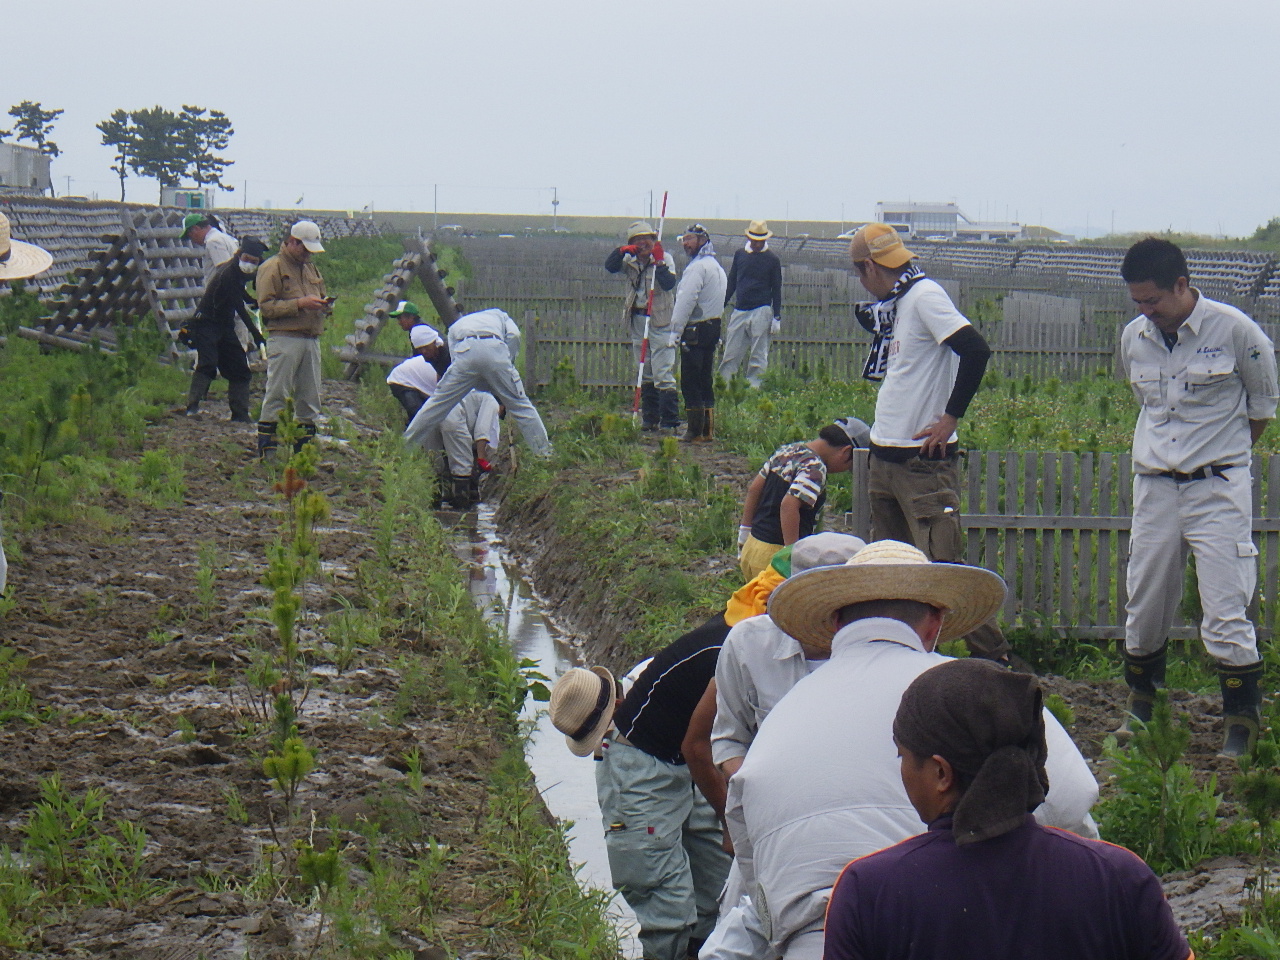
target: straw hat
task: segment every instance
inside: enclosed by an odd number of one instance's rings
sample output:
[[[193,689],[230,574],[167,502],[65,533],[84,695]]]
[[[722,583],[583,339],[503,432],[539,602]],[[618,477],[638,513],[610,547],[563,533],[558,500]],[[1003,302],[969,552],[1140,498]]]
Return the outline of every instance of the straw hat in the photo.
[[[10,223],[6,215],[0,212],[0,281],[24,279],[43,273],[52,265],[53,257],[49,252],[38,246],[12,239]]]
[[[550,702],[550,717],[555,728],[565,735],[570,751],[576,756],[590,756],[599,746],[612,722],[615,707],[616,687],[613,676],[606,668],[597,666],[589,669],[574,667],[561,676],[552,687]]]
[[[916,600],[947,611],[938,642],[944,642],[964,636],[993,615],[1005,600],[1006,586],[998,575],[982,568],[952,563],[931,563],[921,550],[899,541],[883,540],[870,543],[842,565],[814,568],[789,578],[774,591],[768,603],[768,613],[778,627],[803,644],[829,650],[834,632],[833,615],[843,607],[865,601],[903,599]]]
[[[772,237],[773,233],[769,228],[767,222],[763,220],[752,220],[746,229],[745,234],[750,240],[766,240]]]

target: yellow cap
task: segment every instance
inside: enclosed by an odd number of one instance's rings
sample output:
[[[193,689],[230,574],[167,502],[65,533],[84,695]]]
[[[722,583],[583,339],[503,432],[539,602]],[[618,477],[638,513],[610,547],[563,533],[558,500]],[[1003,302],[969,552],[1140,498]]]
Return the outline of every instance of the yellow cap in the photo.
[[[874,222],[865,225],[857,231],[850,243],[850,255],[853,262],[861,262],[869,259],[885,267],[894,268],[903,266],[916,255],[905,247],[898,232],[889,224]]]

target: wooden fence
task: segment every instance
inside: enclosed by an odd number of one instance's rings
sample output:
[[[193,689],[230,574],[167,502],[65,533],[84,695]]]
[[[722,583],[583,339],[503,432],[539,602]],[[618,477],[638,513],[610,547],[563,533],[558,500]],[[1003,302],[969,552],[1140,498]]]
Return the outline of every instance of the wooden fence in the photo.
[[[1131,464],[1128,454],[1052,452],[972,452],[962,459],[961,503],[967,562],[997,571],[1006,581],[1010,591],[1001,615],[1006,625],[1051,631],[1058,636],[1089,640],[1111,640],[1123,638],[1129,532],[1131,521]],[[1272,637],[1280,610],[1280,472],[1280,454],[1254,460],[1254,538],[1259,548],[1259,592],[1253,610],[1261,637]],[[870,532],[867,453],[859,450],[853,466],[853,510],[849,518],[854,533],[867,538]],[[1183,641],[1198,638],[1198,623],[1189,623],[1179,612],[1170,638]]]

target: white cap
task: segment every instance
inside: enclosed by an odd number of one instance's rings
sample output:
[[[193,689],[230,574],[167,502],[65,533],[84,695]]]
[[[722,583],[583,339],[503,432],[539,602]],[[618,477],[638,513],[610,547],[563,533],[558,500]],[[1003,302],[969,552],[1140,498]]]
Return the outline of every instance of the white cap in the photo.
[[[414,350],[437,343],[443,344],[443,340],[438,332],[428,324],[419,324],[412,327],[409,332],[410,340]]]
[[[317,224],[307,220],[297,222],[291,227],[290,236],[301,241],[306,249],[313,253],[323,252],[324,248],[321,242],[321,233]]]

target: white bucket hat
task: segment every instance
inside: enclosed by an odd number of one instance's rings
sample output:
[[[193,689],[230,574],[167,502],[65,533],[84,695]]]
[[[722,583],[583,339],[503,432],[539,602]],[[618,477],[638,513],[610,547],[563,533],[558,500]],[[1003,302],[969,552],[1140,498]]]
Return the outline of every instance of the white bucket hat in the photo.
[[[817,567],[795,575],[778,586],[769,599],[768,613],[778,627],[804,645],[829,650],[835,631],[833,615],[843,607],[865,601],[906,599],[922,602],[946,611],[938,642],[944,642],[964,636],[993,615],[1005,600],[1006,584],[997,574],[982,568],[952,563],[933,563],[916,547],[894,540],[880,540],[867,545],[842,565]]]
[[[414,349],[425,347],[435,343],[443,343],[441,336],[434,328],[426,324],[417,324],[410,329],[409,334],[411,343]]]
[[[577,757],[592,755],[600,745],[613,720],[616,698],[616,685],[612,674],[604,667],[597,666],[589,669],[578,667],[571,668],[556,681],[551,692],[549,712],[553,726],[565,735],[570,751]]]
[[[24,279],[40,274],[49,269],[53,262],[53,257],[49,252],[36,245],[12,239],[10,222],[5,214],[0,213],[0,281]]]

